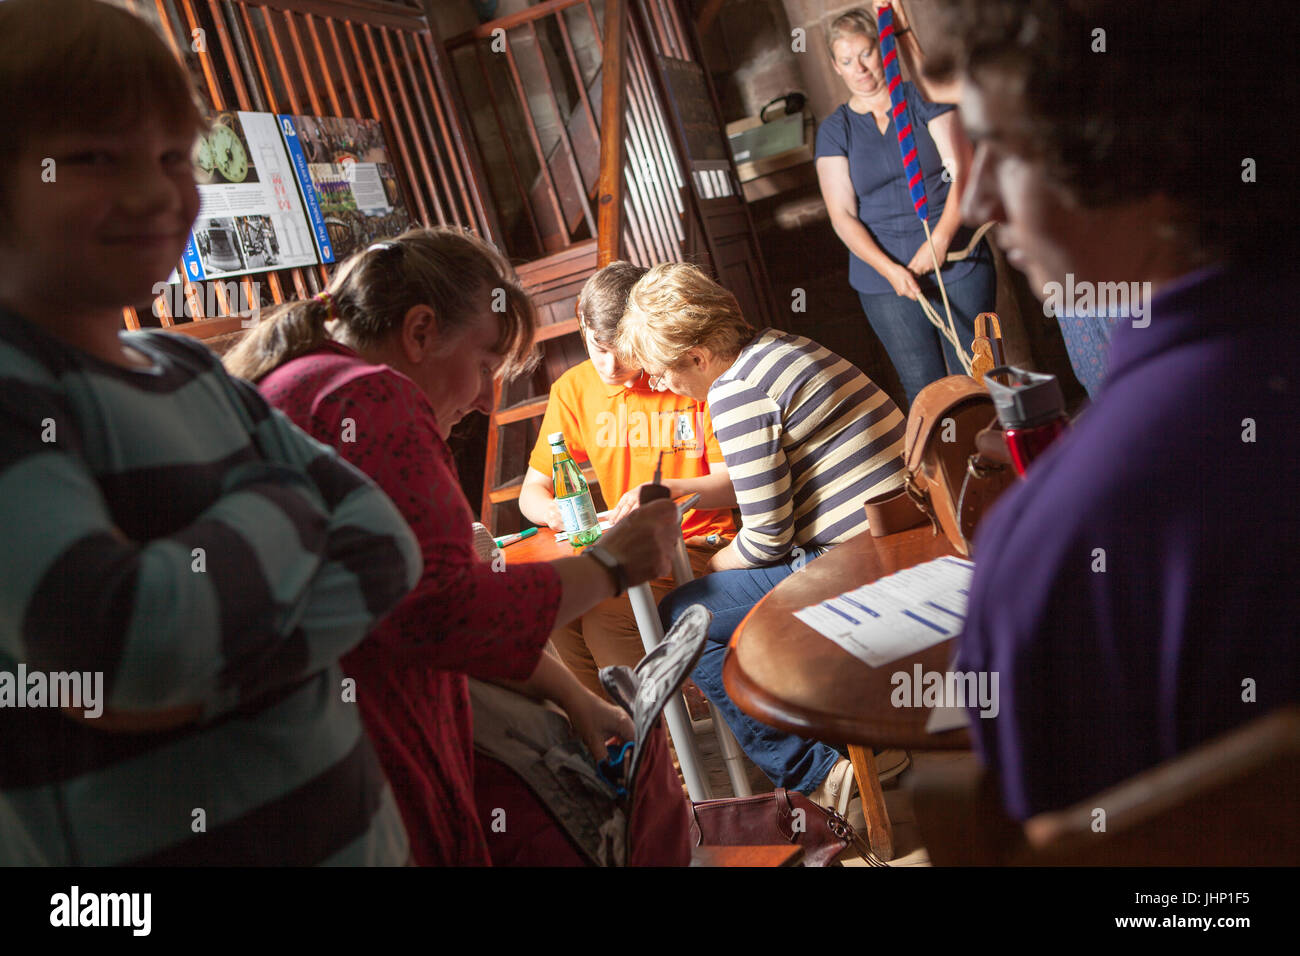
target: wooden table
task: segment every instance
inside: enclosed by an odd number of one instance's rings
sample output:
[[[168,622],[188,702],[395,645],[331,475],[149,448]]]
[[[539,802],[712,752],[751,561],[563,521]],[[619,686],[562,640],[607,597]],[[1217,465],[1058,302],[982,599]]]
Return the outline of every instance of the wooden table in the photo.
[[[555,541],[555,531],[542,526],[536,534],[516,543],[508,545],[499,550],[507,564],[542,562],[552,561],[581,554],[581,549],[572,547],[567,541]]]
[[[722,672],[727,693],[741,710],[765,723],[807,737],[848,744],[863,801],[869,843],[882,859],[892,858],[892,834],[869,747],[917,750],[968,749],[971,737],[964,728],[931,735],[924,729],[931,710],[891,705],[892,675],[920,663],[924,671],[947,671],[955,641],[944,641],[917,654],[874,669],[793,616],[793,612],[923,562],[956,553],[943,535],[935,536],[928,525],[880,538],[864,533],[840,545],[781,582],[756,605],[734,633]]]

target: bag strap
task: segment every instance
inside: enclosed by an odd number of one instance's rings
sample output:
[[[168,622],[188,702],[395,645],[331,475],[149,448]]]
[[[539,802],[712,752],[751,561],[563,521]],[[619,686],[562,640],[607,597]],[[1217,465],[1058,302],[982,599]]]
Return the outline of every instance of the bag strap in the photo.
[[[914,473],[918,470],[934,431],[952,411],[973,400],[984,400],[991,401],[985,388],[968,375],[952,375],[928,384],[916,397],[909,412],[905,433],[905,464],[908,470]]]
[[[972,343],[973,360],[971,367],[971,377],[977,382],[982,383],[985,375],[994,368],[1002,366],[1002,343],[1000,325],[997,315],[991,312],[983,312],[976,316],[974,324],[974,337]]]
[[[923,509],[918,508],[904,485],[904,488],[871,497],[864,502],[864,510],[867,518],[870,533],[875,537],[885,536],[915,527],[923,523],[925,518]]]

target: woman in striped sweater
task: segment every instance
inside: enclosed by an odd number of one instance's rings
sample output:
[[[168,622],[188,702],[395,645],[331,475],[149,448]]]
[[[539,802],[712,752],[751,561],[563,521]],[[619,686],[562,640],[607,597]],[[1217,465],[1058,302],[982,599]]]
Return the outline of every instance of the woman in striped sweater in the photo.
[[[858,368],[809,339],[775,329],[756,330],[744,319],[734,296],[690,264],[673,263],[656,266],[632,288],[616,346],[629,362],[645,369],[653,386],[707,402],[744,524],[731,543],[713,556],[710,574],[674,591],[659,606],[667,626],[691,604],[702,603],[713,613],[709,644],[693,677],[727,719],[743,749],[776,785],[811,794],[815,800],[844,812],[852,789],[850,764],[829,746],[778,731],[742,715],[724,692],[721,674],[727,641],[746,613],[777,583],[831,547],[867,529],[862,501],[902,485],[904,417],[893,401]]]

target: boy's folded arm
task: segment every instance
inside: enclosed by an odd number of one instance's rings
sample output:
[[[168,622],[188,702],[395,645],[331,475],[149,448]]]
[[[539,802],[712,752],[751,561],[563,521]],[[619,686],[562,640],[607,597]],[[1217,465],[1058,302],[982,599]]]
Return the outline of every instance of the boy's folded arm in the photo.
[[[247,382],[224,373],[224,368],[221,376],[233,392],[233,398],[248,415],[249,437],[268,463],[279,465],[300,473],[316,493],[320,495],[325,510],[332,515],[338,505],[357,488],[371,486],[371,482],[362,472],[340,457],[334,448],[314,438],[299,428],[280,410],[270,405],[256,388]]]
[[[365,581],[380,576],[410,583],[419,560],[408,530],[389,501],[365,481],[340,497],[331,516],[320,505],[320,495],[288,469],[267,466],[245,469],[191,525],[149,542],[130,541],[116,526],[98,483],[78,454],[39,441],[40,429],[12,415],[0,416],[0,436],[7,446],[0,472],[0,518],[14,544],[0,560],[0,651],[34,669],[104,672],[108,708],[122,712],[159,710],[194,704],[235,704],[257,686],[297,680],[354,646],[398,598],[366,586]]]
[[[332,514],[326,559],[304,597],[298,627],[305,642],[306,655],[298,670],[304,675],[313,673],[332,663],[357,644],[404,599],[421,578],[424,566],[420,545],[400,511],[380,488],[366,479],[339,501]],[[259,683],[259,670],[255,665],[248,676],[253,684]],[[355,472],[352,465],[334,458],[338,465]]]

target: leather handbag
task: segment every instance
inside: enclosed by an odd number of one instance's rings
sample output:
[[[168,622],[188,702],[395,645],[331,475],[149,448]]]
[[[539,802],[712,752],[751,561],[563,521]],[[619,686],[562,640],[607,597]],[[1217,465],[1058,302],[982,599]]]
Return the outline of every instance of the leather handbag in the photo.
[[[597,763],[561,713],[511,690],[470,679],[470,693],[474,711],[474,743],[482,772],[476,771],[476,800],[482,820],[509,819],[509,826],[485,833],[494,865],[687,866],[691,857],[689,804],[672,763],[660,715],[703,654],[711,613],[701,605],[692,605],[679,617],[662,641],[633,668],[620,665],[601,669],[600,680],[614,703],[627,711],[635,728],[630,754],[612,746],[607,758]]]
[[[802,866],[830,866],[850,845],[867,860],[875,859],[869,846],[841,814],[817,804],[802,794],[781,788],[771,793],[748,797],[710,800],[694,803],[691,837],[694,846],[772,846],[786,843],[799,845],[804,851]]]
[[[976,450],[976,434],[997,421],[993,401],[986,388],[967,375],[958,375],[942,378],[925,387],[917,396],[909,412],[905,435],[906,494],[931,523],[935,534],[942,532],[960,554],[970,557],[973,535],[981,518],[1007,487],[1015,482],[1015,473],[1009,466],[984,457]]]

